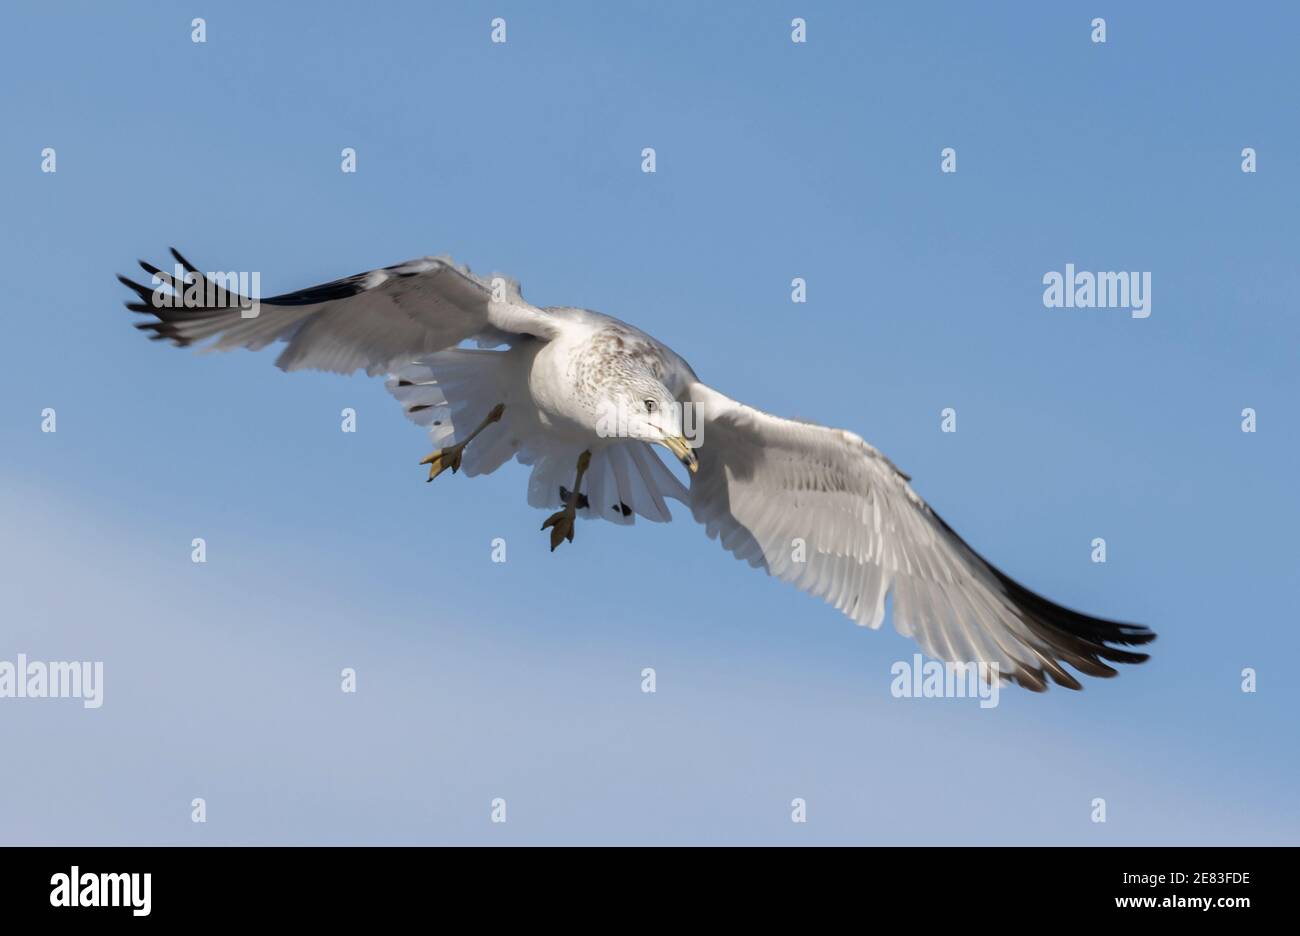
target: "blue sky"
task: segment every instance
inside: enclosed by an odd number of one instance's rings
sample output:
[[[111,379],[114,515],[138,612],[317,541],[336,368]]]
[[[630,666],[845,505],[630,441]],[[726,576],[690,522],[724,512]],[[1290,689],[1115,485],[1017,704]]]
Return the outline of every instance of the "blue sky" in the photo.
[[[1297,843],[1295,465],[1298,123],[1291,7],[1053,4],[499,4],[255,4],[14,4],[0,39],[0,211],[8,337],[0,382],[0,659],[103,660],[105,705],[90,712],[74,701],[0,700],[0,843]],[[1078,693],[1003,693],[999,707],[891,698],[889,668],[914,648],[891,630],[863,632],[829,608],[732,560],[679,510],[671,526],[580,524],[575,543],[550,555],[517,464],[486,478],[422,480],[426,442],[375,380],[276,371],[270,353],[197,356],[143,340],[112,276],[175,244],[206,269],[259,269],[267,295],[430,253],[516,276],[532,302],[593,307],[633,322],[673,345],[708,383],[757,407],[855,430],[889,455],[952,526],[1004,570],[1061,603],[1157,629],[1152,661]],[[1135,321],[1122,309],[1045,309],[1042,276],[1065,267],[1152,272],[1152,317]],[[793,16],[808,19],[808,43],[789,41]],[[357,148],[358,172],[339,172],[341,148]],[[207,18],[207,43],[190,42],[191,17]],[[357,669],[358,693],[339,691],[341,668]],[[488,821],[493,797],[507,799],[508,823]],[[1240,692],[1242,668],[1258,669],[1259,692]],[[794,276],[808,280],[808,303],[789,302]],[[1107,17],[1107,43],[1089,41],[1093,17]],[[507,19],[507,43],[488,41],[494,16]],[[789,821],[793,797],[808,801],[808,823]],[[1240,172],[1242,148],[1257,149],[1258,173]],[[192,798],[207,799],[208,823],[190,822]],[[940,173],[940,149],[952,146],[959,171]],[[1107,799],[1107,823],[1090,822],[1092,798]],[[340,432],[342,408],[357,410],[358,432]],[[190,562],[192,538],[207,540],[208,562]],[[939,431],[944,407],[957,409],[958,432]],[[56,148],[57,173],[41,173],[42,148]],[[657,669],[657,693],[639,691],[645,666]],[[657,173],[639,171],[645,146],[657,150]],[[1107,563],[1089,560],[1094,537],[1106,538]],[[1258,432],[1240,431],[1244,407],[1257,410]],[[41,433],[43,409],[57,410],[57,433]],[[495,537],[506,539],[508,562],[490,562]]]

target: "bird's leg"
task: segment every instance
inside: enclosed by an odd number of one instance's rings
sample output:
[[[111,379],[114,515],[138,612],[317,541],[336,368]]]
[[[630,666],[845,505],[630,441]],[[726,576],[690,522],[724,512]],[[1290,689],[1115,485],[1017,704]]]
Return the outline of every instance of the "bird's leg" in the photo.
[[[460,442],[446,448],[436,450],[421,460],[420,465],[431,465],[427,481],[431,481],[448,468],[454,473],[459,469],[463,452],[466,446],[489,425],[500,420],[505,410],[505,404],[497,404],[476,429]]]
[[[572,542],[574,535],[574,527],[577,507],[583,497],[579,492],[583,478],[590,464],[591,458],[591,450],[585,450],[580,455],[577,462],[576,476],[573,488],[565,500],[565,507],[548,518],[543,524],[541,530],[551,526],[550,542],[552,553],[564,539]]]

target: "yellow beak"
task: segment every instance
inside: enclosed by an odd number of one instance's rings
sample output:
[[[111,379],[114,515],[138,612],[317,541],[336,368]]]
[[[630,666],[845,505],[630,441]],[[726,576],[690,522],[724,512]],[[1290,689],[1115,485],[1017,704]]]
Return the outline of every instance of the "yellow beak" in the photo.
[[[686,439],[682,436],[670,436],[658,441],[671,451],[692,474],[698,471],[698,460]]]

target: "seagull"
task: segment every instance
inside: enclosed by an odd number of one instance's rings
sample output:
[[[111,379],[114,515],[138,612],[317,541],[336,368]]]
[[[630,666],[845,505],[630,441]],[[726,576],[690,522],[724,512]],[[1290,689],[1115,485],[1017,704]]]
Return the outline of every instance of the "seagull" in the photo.
[[[959,665],[985,663],[992,678],[1042,692],[1050,681],[1072,690],[1083,686],[1066,667],[1092,677],[1113,677],[1112,663],[1138,664],[1149,656],[1124,647],[1147,644],[1156,634],[1146,627],[1105,620],[1069,610],[1025,588],[984,559],[912,490],[910,477],[853,432],[772,415],[737,401],[702,382],[682,356],[643,331],[608,315],[573,307],[537,307],[524,300],[518,282],[502,275],[479,276],[445,256],[421,258],[265,299],[241,294],[229,274],[203,273],[174,249],[171,273],[140,260],[153,285],[117,278],[137,295],[126,307],[151,319],[136,325],[157,340],[218,351],[286,343],[275,362],[284,372],[305,369],[383,377],[408,418],[427,429],[435,449],[422,460],[431,481],[448,471],[474,476],[493,472],[512,459],[531,467],[527,498],[533,508],[559,508],[543,522],[552,550],[574,539],[577,516],[630,526],[637,516],[655,523],[672,519],[666,501],[677,500],[734,557],[822,599],[863,627],[881,628],[890,594],[894,626],[931,657]],[[660,445],[685,467],[689,488],[656,455]]]

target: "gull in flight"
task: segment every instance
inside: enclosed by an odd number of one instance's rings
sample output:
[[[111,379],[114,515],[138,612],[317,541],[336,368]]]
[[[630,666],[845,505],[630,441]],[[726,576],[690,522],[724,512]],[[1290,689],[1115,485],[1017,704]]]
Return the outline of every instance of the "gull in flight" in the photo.
[[[1082,687],[1066,665],[1087,676],[1113,677],[1112,663],[1141,663],[1148,655],[1125,648],[1154,640],[1152,630],[1073,612],[1023,587],[981,557],[914,492],[905,473],[852,432],[774,416],[734,400],[702,382],[682,357],[646,333],[613,317],[579,308],[534,306],[524,300],[517,282],[502,276],[481,277],[445,257],[426,257],[255,302],[236,292],[225,274],[203,274],[173,249],[176,264],[171,274],[141,260],[152,287],[119,277],[137,296],[127,307],[151,319],[135,326],[182,347],[207,342],[206,350],[254,349],[285,341],[276,363],[284,371],[307,369],[386,376],[386,386],[412,421],[427,428],[436,449],[423,460],[430,481],[449,470],[472,476],[493,472],[512,458],[531,468],[527,502],[535,508],[559,508],[545,522],[552,550],[574,537],[577,516],[630,526],[637,515],[653,523],[671,520],[666,500],[677,500],[735,557],[824,600],[862,626],[880,628],[891,592],[894,626],[933,657],[954,663],[984,663],[998,677],[1041,692],[1049,680],[1074,690]],[[656,456],[653,445],[663,446],[687,468],[688,487]]]

